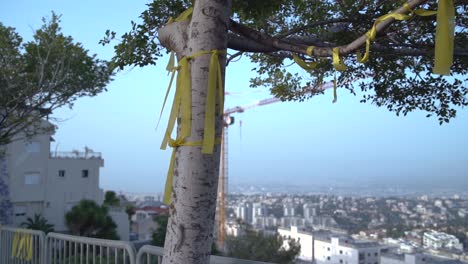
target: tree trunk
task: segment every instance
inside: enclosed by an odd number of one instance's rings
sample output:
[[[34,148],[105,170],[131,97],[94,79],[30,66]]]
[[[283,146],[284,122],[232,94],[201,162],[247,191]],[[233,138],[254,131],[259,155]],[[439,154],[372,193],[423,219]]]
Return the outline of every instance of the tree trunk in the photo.
[[[4,150],[0,146],[0,225],[8,225],[12,224],[12,216],[13,212],[10,194],[10,185],[9,174],[7,168],[6,153],[2,152]]]
[[[214,220],[215,216],[220,155],[220,145],[216,143],[213,154],[202,154],[200,145],[196,147],[182,146],[178,147],[175,160],[172,199],[170,207],[170,215],[164,248],[164,264],[171,263],[209,263],[210,252],[213,238]],[[227,50],[227,26],[231,10],[230,1],[224,0],[196,0],[191,21],[185,32],[187,43],[174,43],[178,36],[170,35],[173,45],[178,45],[180,49],[172,48],[178,53],[178,57],[194,54],[200,51]],[[203,140],[205,119],[205,106],[207,93],[209,65],[211,54],[206,54],[190,60],[192,92],[192,111],[191,136],[184,141],[191,142]],[[220,139],[222,128],[222,113],[217,112],[215,122],[216,138]],[[223,74],[225,69],[225,54],[219,56]],[[175,29],[172,33],[177,33]]]

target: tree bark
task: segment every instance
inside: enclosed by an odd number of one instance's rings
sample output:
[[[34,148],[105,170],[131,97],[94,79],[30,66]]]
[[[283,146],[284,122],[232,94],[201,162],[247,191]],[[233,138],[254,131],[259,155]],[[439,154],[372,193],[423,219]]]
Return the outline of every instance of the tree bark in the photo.
[[[175,160],[172,199],[170,206],[170,215],[164,248],[164,264],[173,263],[193,263],[197,264],[209,263],[213,234],[215,216],[220,155],[220,145],[216,143],[213,154],[203,154],[200,146],[193,147],[185,146],[178,147]],[[176,40],[185,39],[166,33],[167,39],[165,44],[164,34],[160,34],[160,40],[163,44],[179,46],[170,49],[177,51],[178,58],[202,51],[227,50],[227,37],[229,18],[231,10],[231,2],[227,0],[196,0],[191,21],[187,29],[187,45]],[[192,103],[191,136],[184,141],[191,142],[203,140],[205,119],[205,108],[208,84],[208,73],[211,54],[206,54],[190,60],[192,92]],[[222,114],[217,111],[215,119],[216,138],[220,138],[222,129]],[[224,76],[226,56],[223,54],[219,56],[224,84]],[[181,26],[175,25],[171,31],[176,34],[180,32]]]

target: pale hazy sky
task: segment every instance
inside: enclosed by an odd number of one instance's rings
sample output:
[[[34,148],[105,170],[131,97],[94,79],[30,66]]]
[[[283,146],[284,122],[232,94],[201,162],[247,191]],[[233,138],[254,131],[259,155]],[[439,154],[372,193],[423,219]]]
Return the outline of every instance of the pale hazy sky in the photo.
[[[449,123],[440,127],[436,118],[426,119],[424,113],[412,113],[405,117],[397,117],[392,113],[369,104],[359,104],[360,97],[351,95],[343,90],[339,90],[338,103],[333,104],[331,91],[305,102],[278,103],[253,109],[236,116],[236,123],[229,129],[229,180],[235,183],[262,183],[311,185],[323,183],[343,183],[408,181],[426,184],[468,186],[468,109],[459,110],[458,117]],[[106,164],[101,171],[101,186],[106,189],[136,192],[162,192],[171,150],[163,151],[159,149],[166,120],[164,116],[158,131],[155,127],[169,79],[165,71],[166,57],[156,67],[134,68],[118,73],[106,92],[92,98],[82,98],[77,101],[73,110],[63,109],[56,112],[55,116],[66,120],[59,123],[52,150],[67,151],[89,147],[95,151],[102,152]],[[103,47],[98,44],[106,29],[112,29],[120,35],[130,29],[130,20],[136,20],[148,1],[90,1],[45,0],[41,1],[9,0],[0,0],[0,21],[5,25],[15,27],[25,40],[30,40],[34,30],[41,26],[41,17],[50,16],[52,10],[62,15],[62,28],[64,33],[71,36],[101,58],[110,59],[113,51],[110,46]],[[249,70],[254,67],[245,59],[229,65],[227,72],[226,90],[238,93],[227,97],[226,107],[249,104],[256,100],[272,97],[265,89],[249,89],[249,78],[255,75]]]

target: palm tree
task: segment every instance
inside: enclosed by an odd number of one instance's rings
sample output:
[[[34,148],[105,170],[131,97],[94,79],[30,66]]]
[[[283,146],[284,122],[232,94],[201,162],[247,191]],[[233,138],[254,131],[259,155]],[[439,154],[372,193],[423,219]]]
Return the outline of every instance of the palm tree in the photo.
[[[34,214],[34,218],[28,217],[26,221],[21,224],[21,226],[26,228],[29,229],[38,230],[42,231],[47,234],[47,233],[55,231],[54,230],[54,225],[48,223],[47,219],[40,214]]]
[[[119,239],[116,230],[117,226],[108,213],[108,208],[105,206],[100,206],[91,200],[81,200],[79,204],[73,207],[72,210],[65,215],[66,224],[73,235],[110,239]]]

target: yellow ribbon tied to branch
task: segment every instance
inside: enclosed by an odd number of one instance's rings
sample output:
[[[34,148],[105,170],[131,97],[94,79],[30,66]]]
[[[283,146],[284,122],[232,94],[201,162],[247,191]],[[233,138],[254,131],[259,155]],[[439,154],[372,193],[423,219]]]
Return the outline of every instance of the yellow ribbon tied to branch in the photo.
[[[312,70],[312,69],[316,68],[316,67],[318,63],[316,62],[306,62],[298,56],[294,54],[293,55],[293,59],[295,62],[297,64],[302,68],[308,71]],[[312,56],[313,54],[313,52],[314,46],[309,46],[306,51],[307,55]]]
[[[170,65],[171,59],[167,68],[173,72],[178,71],[176,86],[176,90],[168,124],[163,141],[161,145],[161,149],[165,149],[168,145],[174,149],[172,155],[165,187],[164,200],[166,204],[170,203],[170,198],[172,190],[175,155],[177,147],[184,146],[202,146],[202,153],[211,155],[215,144],[219,144],[221,140],[215,140],[216,102],[218,96],[219,114],[223,115],[224,103],[224,92],[222,78],[221,66],[219,60],[219,56],[227,52],[224,50],[213,50],[211,51],[201,51],[181,59],[178,66]],[[206,54],[211,54],[209,66],[207,94],[205,111],[204,132],[203,141],[189,142],[184,140],[191,135],[191,131],[192,109],[190,66],[189,61],[193,59]],[[170,139],[178,116],[180,116],[180,130],[176,140]],[[165,99],[164,106],[172,84],[173,76],[172,76]]]
[[[334,47],[333,50],[332,59],[334,68],[339,71],[345,71],[346,69],[346,65],[345,65],[343,60],[340,56],[339,51],[339,47]],[[333,81],[334,89],[333,94],[334,98],[332,102],[335,103],[337,102],[337,83],[336,72],[335,72]]]

